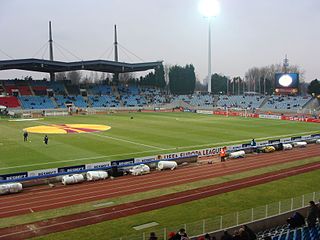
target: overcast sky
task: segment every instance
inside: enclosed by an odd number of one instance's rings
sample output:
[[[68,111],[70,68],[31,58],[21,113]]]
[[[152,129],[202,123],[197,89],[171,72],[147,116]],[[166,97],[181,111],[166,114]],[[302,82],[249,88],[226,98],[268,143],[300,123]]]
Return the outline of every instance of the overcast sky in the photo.
[[[52,20],[54,41],[57,43],[54,48],[54,56],[56,60],[73,61],[81,59],[113,59],[110,51],[113,41],[113,25],[118,24],[118,40],[121,45],[145,61],[163,60],[165,64],[177,64],[182,65],[193,63],[200,81],[207,76],[208,22],[198,11],[198,0],[0,0],[0,60],[10,59],[3,52],[14,58],[27,58],[31,57],[48,58],[48,52],[44,46],[48,40],[48,21]],[[248,69],[254,66],[258,67],[282,62],[286,53],[291,64],[300,65],[305,71],[306,82],[320,77],[320,66],[319,62],[320,50],[320,0],[220,0],[221,8],[221,14],[213,20],[212,29],[212,71],[229,76],[243,76]],[[0,71],[0,79],[19,77],[28,75],[39,76],[30,72],[16,71]],[[120,47],[120,61],[137,62],[142,61]],[[63,49],[68,50],[78,57],[73,56]]]

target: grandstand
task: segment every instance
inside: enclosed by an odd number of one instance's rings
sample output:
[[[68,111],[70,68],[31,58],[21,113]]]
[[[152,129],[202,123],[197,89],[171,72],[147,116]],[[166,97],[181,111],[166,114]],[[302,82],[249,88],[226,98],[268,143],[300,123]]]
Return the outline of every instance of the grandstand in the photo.
[[[246,108],[244,109],[260,108],[263,103],[265,96],[260,96],[240,95],[230,96],[224,95],[222,95],[218,97],[217,106],[223,107],[234,108]]]
[[[181,106],[194,109],[213,109],[214,107],[223,108],[231,108],[252,110],[257,109],[268,111],[273,110],[286,112],[299,111],[307,107],[308,103],[314,99],[309,96],[282,96],[242,95],[214,95],[203,93],[196,93],[192,95],[183,95],[175,96],[165,92],[160,89],[147,86],[130,85],[122,84],[115,87],[104,84],[91,84],[73,85],[70,81],[58,82],[51,82],[39,80],[4,80],[0,82],[0,92],[2,96],[1,104],[10,108],[21,108],[27,110],[53,109],[66,108],[66,104],[70,104],[76,107],[83,108],[116,108],[120,107],[131,108],[140,108],[166,106],[177,107]]]
[[[27,109],[53,109],[55,108],[55,104],[53,102],[49,97],[45,96],[19,96],[18,98],[21,104],[22,108]]]
[[[275,109],[294,110],[301,109],[313,98],[309,96],[270,96],[267,101],[266,104],[263,105],[262,108],[267,109]]]
[[[305,226],[293,229],[291,229],[286,225],[278,226],[274,228],[268,229],[258,233],[258,239],[261,240],[265,239],[267,237],[271,237],[272,240],[299,240],[303,239],[310,240],[320,239],[320,225],[318,224],[317,223],[316,227],[312,228]]]

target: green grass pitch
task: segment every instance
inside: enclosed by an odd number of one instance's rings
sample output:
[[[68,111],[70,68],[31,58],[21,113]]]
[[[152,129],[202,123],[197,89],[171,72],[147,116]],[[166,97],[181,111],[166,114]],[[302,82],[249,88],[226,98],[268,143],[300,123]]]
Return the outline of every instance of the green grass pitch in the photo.
[[[319,132],[319,125],[315,123],[309,123],[263,119],[258,119],[194,114],[196,113],[117,113],[106,115],[74,116],[60,117],[47,117],[43,120],[36,121],[10,122],[6,119],[0,119],[0,174],[81,164],[145,156],[217,146],[249,142],[253,138],[260,140],[270,138],[282,137],[315,133]],[[55,134],[49,135],[49,142],[47,146],[42,142],[44,134],[29,134],[29,142],[23,142],[23,129],[31,126],[54,124],[69,124],[103,124],[113,127],[109,130],[104,132],[73,134]]]

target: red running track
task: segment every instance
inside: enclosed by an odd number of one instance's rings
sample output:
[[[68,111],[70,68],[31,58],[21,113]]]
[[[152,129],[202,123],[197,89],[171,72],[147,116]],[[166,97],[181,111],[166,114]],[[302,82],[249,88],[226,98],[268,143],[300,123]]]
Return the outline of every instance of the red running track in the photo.
[[[21,194],[2,196],[0,204],[0,218],[30,213],[31,212],[40,211],[68,206],[76,204],[98,200],[114,198],[139,192],[143,192],[165,187],[193,182],[205,179],[228,175],[265,167],[281,163],[296,161],[307,157],[320,156],[320,149],[318,145],[310,145],[306,148],[302,149],[294,149],[290,151],[255,155],[242,159],[235,160],[209,165],[202,165],[191,167],[180,168],[174,171],[155,172],[148,175],[140,176],[127,176],[119,178],[97,182],[93,182],[66,186],[60,185],[55,188],[43,187],[39,187],[27,189]]]
[[[311,171],[316,169],[320,169],[320,162],[313,163],[269,173],[263,174],[256,176],[235,180],[228,182],[186,191],[138,201],[119,205],[102,209],[65,216],[47,220],[11,227],[0,229],[0,239],[12,240],[23,239],[39,236],[55,232],[63,231],[79,227],[97,223],[108,220],[115,219],[139,213],[179,204],[212,196],[219,194],[236,190],[269,182],[291,176]]]

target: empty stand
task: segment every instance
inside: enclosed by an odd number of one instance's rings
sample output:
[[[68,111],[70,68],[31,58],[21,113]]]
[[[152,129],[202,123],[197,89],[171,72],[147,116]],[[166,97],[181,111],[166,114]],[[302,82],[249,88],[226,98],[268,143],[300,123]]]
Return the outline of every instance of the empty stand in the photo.
[[[17,98],[13,96],[9,96],[1,97],[0,95],[0,105],[7,106],[5,107],[12,108],[16,108],[20,107],[20,104]]]
[[[54,109],[55,107],[55,106],[51,99],[46,96],[20,96],[19,99],[21,103],[23,109]]]

